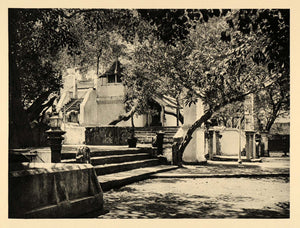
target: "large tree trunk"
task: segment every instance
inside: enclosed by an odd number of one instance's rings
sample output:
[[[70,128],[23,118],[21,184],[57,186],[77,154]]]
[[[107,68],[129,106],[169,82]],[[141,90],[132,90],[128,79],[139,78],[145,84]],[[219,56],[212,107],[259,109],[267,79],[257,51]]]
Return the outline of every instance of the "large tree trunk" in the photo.
[[[52,97],[49,101],[44,104],[43,104],[48,98],[51,93],[51,91],[47,91],[43,93],[32,103],[32,104],[26,111],[28,115],[29,121],[32,121],[38,119],[39,115],[45,107],[50,107],[53,103],[56,98],[57,97]]]
[[[274,123],[276,119],[276,117],[272,117],[267,123],[265,129],[267,132],[270,132],[270,130]]]
[[[32,134],[27,114],[24,109],[21,99],[21,90],[20,77],[17,66],[16,61],[16,38],[17,36],[16,31],[16,27],[14,19],[19,17],[16,14],[16,10],[11,9],[9,12],[9,148],[17,148],[29,146],[32,144]]]
[[[14,56],[11,55],[9,58],[9,147],[14,148],[27,147],[32,145],[33,141],[31,128],[29,122],[28,116],[26,112],[23,107],[21,100],[21,88],[20,81],[16,64]]]
[[[197,129],[202,126],[202,124],[206,122],[206,121],[210,119],[213,113],[213,110],[209,110],[189,128],[179,148],[179,151],[178,151],[180,158],[179,166],[182,166],[182,159],[184,151],[191,140],[192,138],[192,136],[196,129]]]
[[[182,159],[184,151],[191,140],[192,138],[192,136],[196,129],[197,129],[202,126],[202,124],[209,120],[216,111],[221,110],[219,109],[229,104],[238,101],[242,101],[246,95],[250,94],[248,93],[241,95],[227,100],[220,104],[212,108],[211,108],[207,111],[196,121],[194,123],[188,130],[184,138],[179,147],[179,149],[178,151],[180,159],[179,164],[178,166],[182,167]]]

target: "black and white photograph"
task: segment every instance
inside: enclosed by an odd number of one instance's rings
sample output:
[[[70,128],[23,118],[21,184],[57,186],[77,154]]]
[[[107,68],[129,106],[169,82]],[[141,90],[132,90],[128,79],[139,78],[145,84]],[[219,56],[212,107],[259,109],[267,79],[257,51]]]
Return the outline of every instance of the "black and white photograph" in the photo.
[[[287,220],[291,219],[290,206],[290,40],[291,9],[287,8],[202,8],[173,8],[171,4],[169,8],[75,8],[43,8],[7,7],[8,38],[8,162],[8,181],[8,219],[95,219],[100,222],[104,219],[257,219],[264,220],[279,219]]]

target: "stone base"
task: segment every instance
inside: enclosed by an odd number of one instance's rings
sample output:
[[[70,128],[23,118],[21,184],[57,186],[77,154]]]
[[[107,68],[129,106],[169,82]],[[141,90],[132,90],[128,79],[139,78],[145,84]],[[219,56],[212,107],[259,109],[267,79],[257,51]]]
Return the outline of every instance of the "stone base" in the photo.
[[[56,164],[50,163],[23,163],[19,164],[10,164],[9,179],[9,218],[71,218],[83,216],[90,213],[103,210],[103,193],[94,170],[92,166],[88,164],[64,164],[60,163]]]

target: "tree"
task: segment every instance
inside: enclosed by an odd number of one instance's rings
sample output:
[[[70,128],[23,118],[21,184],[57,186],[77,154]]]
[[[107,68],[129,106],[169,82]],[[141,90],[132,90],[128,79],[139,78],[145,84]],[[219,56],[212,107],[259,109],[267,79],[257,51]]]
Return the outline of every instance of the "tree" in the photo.
[[[269,86],[280,77],[274,72],[270,71],[267,64],[258,64],[254,59],[255,54],[268,45],[267,40],[259,34],[253,33],[250,34],[242,33],[228,23],[227,20],[235,15],[230,13],[224,17],[213,17],[205,22],[191,21],[187,22],[192,25],[185,40],[176,39],[172,44],[165,43],[154,37],[149,37],[148,41],[143,42],[136,50],[134,56],[136,64],[132,64],[133,70],[133,75],[141,75],[145,79],[140,83],[144,83],[143,87],[149,87],[148,83],[151,82],[151,89],[156,88],[155,91],[164,91],[165,85],[169,83],[174,83],[183,87],[184,92],[181,96],[187,106],[198,101],[203,102],[206,108],[203,116],[196,121],[188,130],[180,146],[179,151],[182,155],[186,147],[192,138],[193,132],[214,115],[218,111],[222,108],[231,103],[244,100],[245,96]]]
[[[289,22],[290,18],[289,9],[275,9],[271,10],[265,9],[237,10],[228,21],[231,27],[235,27],[244,34],[256,33],[257,36],[264,37],[266,45],[262,49],[257,51],[253,57],[253,60],[258,64],[267,65],[270,73],[277,74],[277,81],[271,86],[258,93],[256,96],[255,109],[256,116],[258,121],[259,129],[268,132],[271,128],[274,122],[279,116],[283,116],[289,112],[290,92],[290,53],[289,49],[290,43],[290,35],[289,31],[290,27]]]
[[[218,125],[222,125],[226,127],[233,128],[237,128],[239,125],[239,121],[243,122],[244,118],[244,107],[243,102],[238,102],[240,101],[229,104],[222,108],[211,117],[216,120],[217,124]]]
[[[99,57],[105,45],[102,41],[106,40],[107,31],[112,31],[117,30],[121,34],[128,37],[132,34],[130,29],[135,25],[129,19],[132,15],[132,10],[84,9],[9,9],[9,89],[9,114],[10,118],[9,123],[9,139],[11,147],[21,147],[31,145],[31,133],[30,122],[38,119],[40,114],[48,107],[52,105],[54,98],[45,103],[51,93],[58,93],[61,83],[61,79],[62,71],[68,66],[75,65],[79,55],[83,61],[79,62],[84,71],[91,61],[99,63]],[[90,43],[94,37],[98,37],[97,43]],[[99,31],[105,27],[105,32],[99,35]],[[82,27],[79,22],[84,22]],[[115,51],[114,45],[111,51]]]
[[[61,76],[59,71],[55,68],[53,62],[56,62],[56,55],[61,47],[68,42],[70,46],[75,45],[75,42],[67,28],[64,28],[60,17],[53,10],[43,9],[45,10],[29,9],[9,9],[9,113],[10,117],[9,122],[9,138],[11,147],[27,146],[32,144],[30,122],[37,118],[44,107],[43,104],[50,94],[59,89]],[[51,106],[53,99],[46,105]]]
[[[269,132],[276,119],[279,117],[286,117],[289,113],[289,88],[285,87],[289,84],[282,83],[276,82],[272,86],[260,92],[256,95],[255,100],[254,111],[258,126],[258,130],[265,132]]]

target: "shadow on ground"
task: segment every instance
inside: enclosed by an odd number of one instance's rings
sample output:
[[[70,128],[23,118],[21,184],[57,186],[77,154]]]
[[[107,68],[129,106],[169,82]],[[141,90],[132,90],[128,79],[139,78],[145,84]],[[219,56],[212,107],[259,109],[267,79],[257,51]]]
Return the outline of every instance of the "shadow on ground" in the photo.
[[[252,197],[231,197],[227,195],[219,195],[218,197],[214,198],[202,195],[190,195],[187,197],[183,194],[166,193],[168,194],[154,193],[142,194],[134,188],[128,186],[117,190],[112,190],[105,194],[105,207],[109,212],[104,215],[98,217],[101,218],[118,218],[122,219],[159,218],[167,218],[171,219],[178,218],[247,218],[289,218],[289,202],[281,202],[276,205],[277,209],[272,208],[254,209],[236,207],[235,202],[243,202],[247,203],[252,201]],[[174,180],[163,180],[163,182],[174,182]]]

